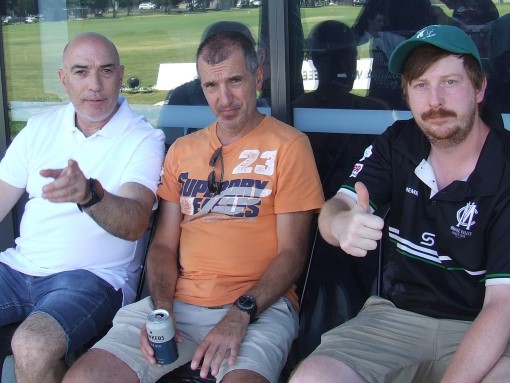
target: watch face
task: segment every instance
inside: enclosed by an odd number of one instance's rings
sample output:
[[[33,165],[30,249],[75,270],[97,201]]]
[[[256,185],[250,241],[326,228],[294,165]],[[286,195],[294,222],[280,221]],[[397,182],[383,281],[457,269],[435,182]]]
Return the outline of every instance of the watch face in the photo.
[[[239,306],[246,309],[251,309],[255,304],[255,300],[253,297],[246,295],[239,297],[238,300]]]
[[[250,295],[244,295],[240,297],[236,300],[235,304],[239,309],[248,313],[250,317],[250,323],[252,323],[257,320],[256,316],[257,310],[257,305],[256,301],[254,297]]]

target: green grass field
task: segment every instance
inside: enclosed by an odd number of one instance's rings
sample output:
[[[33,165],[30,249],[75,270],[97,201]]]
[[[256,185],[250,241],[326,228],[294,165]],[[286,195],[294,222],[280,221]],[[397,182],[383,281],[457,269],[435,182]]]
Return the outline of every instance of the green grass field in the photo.
[[[126,68],[126,79],[132,76],[139,77],[142,86],[152,86],[156,83],[160,63],[193,62],[196,48],[203,30],[207,25],[220,20],[234,20],[242,22],[248,26],[256,38],[258,37],[259,9],[234,9],[227,11],[212,11],[192,13],[138,15],[126,16],[122,13],[118,13],[116,18],[107,17],[63,22],[45,22],[38,24],[17,24],[3,27],[7,82],[8,99],[19,101],[61,101],[65,96],[60,86],[56,72],[60,62],[61,52],[68,39],[79,33],[87,31],[96,31],[109,37],[118,47],[122,61]],[[353,24],[361,8],[348,6],[332,6],[326,7],[301,9],[302,21],[305,37],[313,25],[323,20],[330,19],[340,20],[349,25]],[[149,93],[127,94],[129,102],[139,104],[153,104],[164,99],[167,91]],[[510,3],[499,5],[500,15],[510,13]]]
[[[208,25],[220,20],[234,20],[242,22],[248,26],[257,40],[259,25],[259,9],[235,9],[228,11],[213,11],[192,13],[140,15],[126,17],[121,13],[114,19],[110,17],[62,22],[48,22],[37,24],[17,24],[3,27],[8,90],[9,100],[26,101],[60,101],[63,96],[56,73],[60,62],[61,52],[68,39],[79,33],[87,31],[94,31],[107,35],[116,45],[126,68],[125,77],[135,76],[139,78],[142,86],[153,86],[156,82],[160,63],[179,62],[194,62],[194,57],[203,29]],[[305,35],[309,32],[310,26],[322,20],[334,18],[352,24],[361,8],[336,6],[302,10],[303,26]],[[163,100],[166,95],[165,91],[149,93],[126,94],[131,103],[150,104]]]

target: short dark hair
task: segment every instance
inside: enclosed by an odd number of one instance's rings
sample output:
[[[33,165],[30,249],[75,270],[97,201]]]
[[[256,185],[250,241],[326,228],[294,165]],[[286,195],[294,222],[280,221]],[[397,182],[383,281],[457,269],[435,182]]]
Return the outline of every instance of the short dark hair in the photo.
[[[431,66],[440,60],[448,56],[453,55],[463,59],[463,65],[474,88],[478,90],[481,89],[485,76],[484,72],[476,58],[468,54],[456,54],[442,49],[432,45],[424,45],[413,50],[409,55],[403,67],[401,78],[401,83],[403,90],[404,98],[407,99],[407,85],[427,71]]]
[[[246,36],[241,33],[234,31],[223,31],[211,35],[204,40],[200,45],[197,51],[196,58],[197,66],[199,58],[202,58],[207,64],[214,65],[222,62],[230,57],[234,48],[240,48],[245,58],[246,64],[246,69],[255,77],[259,64],[254,45]]]

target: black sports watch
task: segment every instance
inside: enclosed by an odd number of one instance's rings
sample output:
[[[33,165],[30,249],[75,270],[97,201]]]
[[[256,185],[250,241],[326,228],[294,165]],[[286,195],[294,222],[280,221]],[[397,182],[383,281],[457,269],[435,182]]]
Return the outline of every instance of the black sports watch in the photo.
[[[256,301],[254,297],[250,295],[242,295],[234,303],[236,307],[242,311],[246,312],[249,314],[250,318],[250,323],[251,323],[255,322],[258,318],[256,317],[257,311],[257,305]]]
[[[84,208],[88,208],[92,206],[101,201],[104,196],[104,190],[102,186],[98,180],[91,178],[90,177],[87,181],[90,189],[91,194],[91,198],[90,199],[87,203],[83,204],[77,204],[77,205],[79,209],[82,213]]]

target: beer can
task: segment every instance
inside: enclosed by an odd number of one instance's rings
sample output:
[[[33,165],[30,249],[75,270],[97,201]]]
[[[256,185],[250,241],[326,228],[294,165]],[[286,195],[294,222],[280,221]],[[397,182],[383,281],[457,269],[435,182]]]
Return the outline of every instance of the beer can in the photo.
[[[177,346],[175,339],[175,331],[173,325],[173,321],[167,310],[162,309],[158,309],[151,312],[148,316],[146,324],[149,342],[154,351],[154,356],[156,360],[157,364],[163,365],[172,363],[179,357]]]

